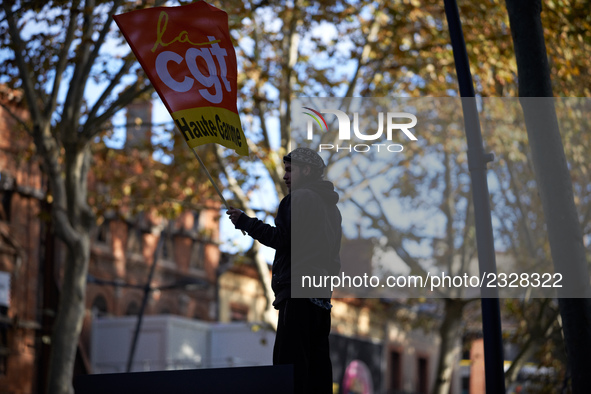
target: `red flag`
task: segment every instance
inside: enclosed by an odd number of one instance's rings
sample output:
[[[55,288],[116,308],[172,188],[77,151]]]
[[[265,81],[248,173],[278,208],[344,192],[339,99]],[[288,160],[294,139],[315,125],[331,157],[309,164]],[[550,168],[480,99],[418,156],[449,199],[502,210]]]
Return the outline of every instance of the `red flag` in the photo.
[[[248,155],[247,142],[242,129],[236,105],[237,97],[237,62],[228,27],[228,14],[202,1],[195,3],[178,7],[158,7],[134,11],[114,16],[116,22],[154,87],[173,118],[178,128],[191,148],[208,143],[218,143],[243,155]]]

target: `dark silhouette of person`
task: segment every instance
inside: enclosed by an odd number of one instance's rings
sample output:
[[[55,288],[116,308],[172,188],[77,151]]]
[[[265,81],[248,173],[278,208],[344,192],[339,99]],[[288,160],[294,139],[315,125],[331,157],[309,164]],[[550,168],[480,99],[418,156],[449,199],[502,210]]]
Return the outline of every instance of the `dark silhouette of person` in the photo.
[[[275,227],[267,224],[256,218],[251,218],[238,209],[231,207],[226,211],[236,228],[247,232],[249,236],[276,250],[272,270],[272,286],[275,296],[273,304],[279,313],[273,356],[274,364],[294,364],[295,393],[332,393],[332,367],[329,351],[329,336],[331,324],[331,290],[325,287],[313,288],[303,288],[303,277],[322,277],[338,275],[340,271],[341,215],[337,205],[339,198],[332,183],[322,178],[326,165],[322,158],[313,150],[306,148],[297,148],[283,158],[285,169],[284,180],[290,193],[280,202],[275,220]],[[297,295],[292,297],[292,289],[297,291]]]

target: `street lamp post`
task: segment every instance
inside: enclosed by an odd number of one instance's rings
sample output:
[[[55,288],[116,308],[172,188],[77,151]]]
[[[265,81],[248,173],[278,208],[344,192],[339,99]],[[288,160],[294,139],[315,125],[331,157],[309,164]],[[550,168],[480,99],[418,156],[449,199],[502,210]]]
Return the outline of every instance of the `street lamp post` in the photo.
[[[444,5],[454,56],[464,117],[465,129],[468,147],[468,163],[471,177],[474,207],[478,257],[480,272],[496,273],[496,264],[487,179],[486,178],[487,163],[495,159],[493,154],[484,152],[473,83],[456,0],[444,0]],[[497,288],[482,287],[481,292],[481,305],[483,325],[486,393],[505,393],[505,388],[503,362],[504,362],[499,297]]]
[[[158,241],[156,249],[153,256],[153,259],[147,281],[143,289],[144,292],[142,302],[138,316],[131,345],[126,368],[126,372],[130,372],[133,362],[135,351],[140,330],[146,305],[150,294],[152,289],[151,284],[157,263],[159,254],[163,246],[164,238],[160,234]]]

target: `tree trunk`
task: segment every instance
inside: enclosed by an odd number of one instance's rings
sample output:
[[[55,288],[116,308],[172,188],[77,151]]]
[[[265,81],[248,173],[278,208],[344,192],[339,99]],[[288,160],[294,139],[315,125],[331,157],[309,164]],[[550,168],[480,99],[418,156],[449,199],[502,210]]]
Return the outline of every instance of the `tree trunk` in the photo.
[[[61,288],[58,311],[51,342],[52,348],[50,359],[48,393],[73,393],[72,381],[79,335],[81,331],[85,308],[86,275],[88,267],[90,247],[90,239],[88,234],[80,234],[80,240],[74,245],[68,245],[68,250],[64,275]]]
[[[463,310],[467,301],[460,299],[445,298],[444,319],[440,327],[439,331],[441,342],[439,351],[438,366],[433,389],[433,394],[447,394],[450,392],[451,380],[454,369],[458,362],[458,357],[461,351],[461,340],[462,318]]]
[[[291,135],[290,131],[291,119],[291,113],[292,89],[296,82],[296,75],[294,69],[299,53],[298,48],[300,36],[297,30],[298,26],[302,24],[300,4],[302,2],[297,0],[295,5],[287,11],[286,15],[288,19],[284,21],[282,29],[283,37],[281,44],[281,56],[283,56],[282,73],[282,85],[280,88],[280,99],[279,103],[281,143],[281,147],[286,149],[288,152],[294,148],[291,145]]]
[[[591,358],[587,355],[591,354],[591,311],[589,275],[581,230],[573,198],[572,184],[563,148],[553,99],[549,67],[540,15],[541,1],[524,1],[506,0],[517,63],[520,101],[523,108],[537,184],[546,218],[548,235],[555,271],[563,274],[562,288],[558,291],[560,312],[562,317],[565,342],[569,364],[572,374],[572,388],[574,393],[588,392],[591,382]]]
[[[57,314],[51,341],[52,347],[49,364],[48,393],[73,394],[73,374],[79,335],[81,331],[85,310],[86,281],[90,256],[90,233],[93,223],[93,217],[86,203],[87,189],[86,181],[89,167],[90,153],[88,147],[78,148],[74,145],[66,147],[65,164],[65,177],[51,180],[53,185],[61,184],[65,193],[65,199],[61,198],[54,204],[53,211],[60,210],[67,210],[67,220],[55,220],[56,234],[71,234],[62,238],[66,246],[67,250]],[[55,178],[57,174],[50,172]]]

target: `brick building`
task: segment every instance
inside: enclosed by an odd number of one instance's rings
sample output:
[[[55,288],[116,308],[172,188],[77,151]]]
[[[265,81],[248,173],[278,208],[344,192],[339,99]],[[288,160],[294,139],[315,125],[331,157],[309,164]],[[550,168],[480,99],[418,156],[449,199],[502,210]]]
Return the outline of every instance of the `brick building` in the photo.
[[[41,338],[38,334],[41,328],[42,312],[39,290],[42,280],[45,232],[47,227],[42,219],[43,206],[45,199],[45,183],[38,163],[33,157],[32,141],[14,118],[10,116],[3,106],[11,108],[14,112],[22,114],[24,110],[19,93],[0,88],[0,137],[0,335],[0,392],[19,393],[29,393],[35,390],[38,357],[41,347]]]

